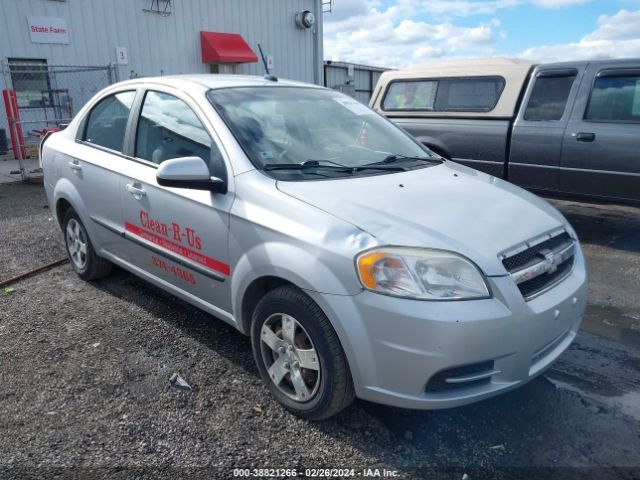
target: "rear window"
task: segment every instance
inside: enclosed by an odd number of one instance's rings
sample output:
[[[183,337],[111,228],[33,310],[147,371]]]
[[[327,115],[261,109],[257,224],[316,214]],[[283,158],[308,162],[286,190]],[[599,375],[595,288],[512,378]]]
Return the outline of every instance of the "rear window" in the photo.
[[[602,122],[640,122],[640,73],[629,75],[615,73],[597,77],[595,81],[585,115],[585,119]]]
[[[397,81],[391,82],[384,97],[382,106],[385,111],[401,110],[406,111],[436,111],[487,112],[492,110],[498,101],[505,84],[503,77],[487,77],[451,78]]]

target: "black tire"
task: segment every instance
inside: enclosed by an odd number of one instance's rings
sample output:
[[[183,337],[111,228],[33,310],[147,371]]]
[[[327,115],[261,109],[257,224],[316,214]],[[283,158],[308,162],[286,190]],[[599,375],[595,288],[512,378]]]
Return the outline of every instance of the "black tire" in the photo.
[[[288,411],[300,417],[315,421],[323,420],[333,416],[349,405],[355,397],[353,383],[347,361],[336,333],[325,315],[315,302],[302,291],[292,286],[284,286],[271,291],[260,300],[253,313],[251,329],[251,340],[254,357],[261,377],[272,394]],[[319,379],[316,389],[310,399],[301,402],[287,396],[270,378],[264,356],[265,343],[261,341],[261,334],[268,319],[273,318],[278,314],[283,314],[293,317],[303,329],[303,333],[308,335],[318,356],[319,366]]]
[[[111,271],[113,264],[107,260],[97,255],[89,237],[85,227],[80,218],[73,208],[69,208],[65,211],[62,223],[62,229],[65,240],[66,251],[72,266],[80,278],[87,281],[96,280],[106,277]],[[75,227],[77,225],[81,234],[79,236],[84,238],[86,247],[85,262],[80,265],[74,259],[70,246],[70,239],[67,230],[70,224]]]

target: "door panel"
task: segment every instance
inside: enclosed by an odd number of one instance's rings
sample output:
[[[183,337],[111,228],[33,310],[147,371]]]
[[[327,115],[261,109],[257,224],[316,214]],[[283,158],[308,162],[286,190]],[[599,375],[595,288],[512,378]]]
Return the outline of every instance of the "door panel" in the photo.
[[[163,187],[156,182],[157,165],[169,159],[192,156],[198,156],[204,159],[216,176],[220,176],[219,169],[225,169],[221,152],[193,109],[197,106],[188,98],[161,91],[149,90],[144,95],[134,126],[135,132],[129,140],[130,155],[134,157],[122,171],[120,187],[126,243],[125,260],[140,268],[149,274],[196,298],[227,312],[231,311],[230,289],[228,279],[231,273],[228,248],[229,214],[233,197],[232,193],[218,194],[203,190]]]
[[[509,181],[524,187],[540,190],[557,191],[559,187],[559,177],[560,157],[564,132],[571,110],[571,106],[579,89],[580,80],[584,71],[584,66],[577,64],[563,64],[550,66],[539,66],[534,71],[513,129],[510,149],[509,166]]]
[[[121,233],[122,213],[119,190],[120,172],[126,160],[120,156],[89,146],[77,143],[65,151],[68,173],[64,176],[71,180],[79,193],[89,217],[85,219],[92,243],[98,251],[103,249],[117,256],[122,252],[123,240]]]
[[[120,198],[120,172],[127,162],[122,153],[127,122],[136,94],[136,90],[128,90],[109,95],[101,100],[92,108],[83,121],[83,125],[76,141],[70,140],[65,152],[67,173],[65,177],[70,179],[80,194],[89,218],[84,218],[92,241],[97,251],[104,250],[118,256],[122,253],[124,242],[122,235],[122,212]]]
[[[120,186],[126,243],[124,259],[151,274],[227,312],[231,311],[228,277],[230,273],[228,250],[228,234],[230,201],[227,195],[220,195],[205,191],[171,188],[159,186],[156,181],[156,169],[151,166],[131,161],[123,174]]]
[[[581,194],[599,196],[615,199],[640,200],[640,123],[640,65],[624,61],[610,61],[604,66],[600,63],[592,63],[588,67],[583,84],[574,108],[574,112],[564,135],[561,161],[560,184],[563,191]]]

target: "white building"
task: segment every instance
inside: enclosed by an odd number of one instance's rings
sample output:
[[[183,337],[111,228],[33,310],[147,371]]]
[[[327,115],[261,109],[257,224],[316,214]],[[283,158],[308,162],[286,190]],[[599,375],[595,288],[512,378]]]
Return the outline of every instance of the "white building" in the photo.
[[[323,84],[322,43],[322,11],[325,0],[0,0],[0,89],[14,89],[22,122],[61,119],[73,115],[96,91],[112,82],[136,76],[150,76],[200,72],[251,74],[265,74],[258,46],[260,44],[272,73],[279,77]],[[3,107],[0,116],[0,128],[7,128],[7,121]],[[26,122],[23,129],[30,130]],[[71,69],[67,66],[83,66]],[[303,19],[299,14],[306,11]]]

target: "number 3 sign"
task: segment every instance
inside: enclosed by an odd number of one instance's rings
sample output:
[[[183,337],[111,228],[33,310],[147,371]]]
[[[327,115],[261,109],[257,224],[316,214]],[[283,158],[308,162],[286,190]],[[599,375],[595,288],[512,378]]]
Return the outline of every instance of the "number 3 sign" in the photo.
[[[116,47],[116,60],[117,64],[123,65],[127,65],[128,63],[128,56],[126,47]]]

